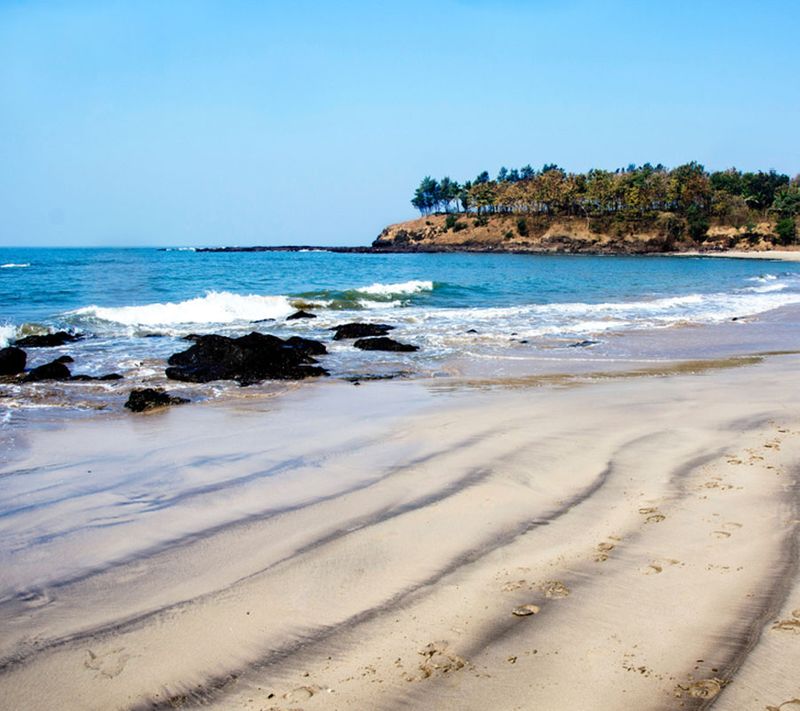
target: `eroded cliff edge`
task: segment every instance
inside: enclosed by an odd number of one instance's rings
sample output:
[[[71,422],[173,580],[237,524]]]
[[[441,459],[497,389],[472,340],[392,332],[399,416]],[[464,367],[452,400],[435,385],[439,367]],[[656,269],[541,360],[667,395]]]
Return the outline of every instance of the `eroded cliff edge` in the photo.
[[[738,228],[720,224],[711,226],[701,242],[690,237],[684,220],[669,213],[661,213],[650,219],[627,223],[601,218],[522,216],[515,214],[476,215],[472,214],[436,214],[391,225],[385,228],[372,244],[372,250],[392,252],[444,252],[448,251],[619,254],[646,254],[702,250],[740,249],[747,250],[771,249],[779,245],[774,223],[766,221],[746,228]]]

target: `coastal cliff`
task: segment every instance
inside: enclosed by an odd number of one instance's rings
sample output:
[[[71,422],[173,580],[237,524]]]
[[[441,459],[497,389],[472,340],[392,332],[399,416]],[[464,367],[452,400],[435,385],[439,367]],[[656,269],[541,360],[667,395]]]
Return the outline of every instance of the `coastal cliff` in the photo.
[[[737,228],[723,224],[711,225],[702,244],[689,236],[681,219],[667,213],[657,215],[650,219],[621,224],[617,221],[599,218],[528,216],[509,214],[478,215],[462,214],[435,214],[387,226],[372,244],[372,250],[390,252],[443,252],[452,251],[617,254],[646,254],[702,250],[761,250],[774,248],[778,243],[773,223],[765,221],[748,228]]]

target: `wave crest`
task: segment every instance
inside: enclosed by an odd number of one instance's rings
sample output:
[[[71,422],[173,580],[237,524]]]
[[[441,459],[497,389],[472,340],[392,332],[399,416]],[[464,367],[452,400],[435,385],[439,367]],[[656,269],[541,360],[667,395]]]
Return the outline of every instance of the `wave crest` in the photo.
[[[116,307],[104,307],[92,305],[69,312],[69,315],[100,320],[130,326],[145,326],[149,327],[168,326],[183,324],[225,324],[240,321],[255,321],[263,319],[282,318],[293,312],[294,308],[286,296],[241,295],[228,292],[218,292],[212,291],[203,296],[179,302],[154,303],[145,305]]]
[[[0,265],[0,268],[6,269],[13,268],[26,268],[30,267],[30,263],[7,263]]]
[[[385,284],[377,282],[371,285],[354,289],[354,291],[364,294],[383,296],[388,296],[419,293],[426,291],[431,291],[435,288],[433,281],[411,280],[406,282]]]

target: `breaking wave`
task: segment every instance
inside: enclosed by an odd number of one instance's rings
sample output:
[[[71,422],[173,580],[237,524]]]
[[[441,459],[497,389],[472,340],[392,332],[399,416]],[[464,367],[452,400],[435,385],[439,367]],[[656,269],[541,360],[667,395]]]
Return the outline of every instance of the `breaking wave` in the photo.
[[[118,307],[104,307],[93,305],[72,311],[67,315],[131,326],[144,326],[148,327],[171,326],[183,324],[226,324],[235,322],[282,318],[293,312],[294,308],[286,296],[239,295],[228,292],[219,292],[211,291],[204,296],[183,301]]]
[[[435,284],[431,281],[424,281],[412,280],[407,282],[386,284],[380,283],[375,283],[369,286],[356,288],[354,291],[365,294],[384,296],[388,296],[419,293],[426,291],[432,291]]]
[[[26,268],[30,267],[30,263],[7,263],[0,265],[0,268],[6,269],[13,268]]]
[[[6,348],[16,337],[17,330],[16,326],[8,324],[2,324],[0,327],[0,348]]]

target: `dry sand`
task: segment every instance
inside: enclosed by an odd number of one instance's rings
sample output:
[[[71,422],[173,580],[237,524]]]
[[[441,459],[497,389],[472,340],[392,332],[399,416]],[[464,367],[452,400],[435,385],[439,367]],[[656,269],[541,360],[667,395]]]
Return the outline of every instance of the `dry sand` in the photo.
[[[223,709],[637,709],[800,710],[800,592],[798,562],[800,507],[800,356],[786,355],[732,367],[536,387],[515,381],[440,387],[434,383],[316,384],[269,403],[189,407],[147,416],[109,419],[17,434],[0,474],[3,515],[0,522],[0,708],[20,710],[207,707]]]
[[[743,250],[703,251],[690,251],[672,254],[672,256],[695,256],[746,259],[760,259],[784,261],[800,261],[800,250],[785,249],[781,250],[747,251]]]

